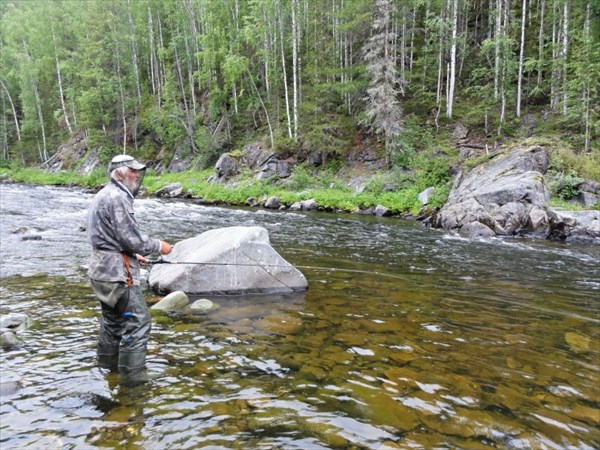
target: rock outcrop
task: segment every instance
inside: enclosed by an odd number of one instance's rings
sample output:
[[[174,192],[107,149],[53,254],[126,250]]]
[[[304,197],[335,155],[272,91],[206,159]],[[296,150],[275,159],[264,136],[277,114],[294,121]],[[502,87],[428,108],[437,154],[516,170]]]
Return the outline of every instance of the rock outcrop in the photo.
[[[596,210],[582,211],[566,211],[552,210],[548,212],[550,232],[548,237],[554,239],[570,241],[592,242],[596,242],[600,241],[600,211]]]
[[[437,214],[433,222],[434,226],[454,231],[466,236],[516,235],[525,232],[529,232],[546,236],[549,232],[549,222],[545,209],[551,193],[543,179],[549,164],[549,157],[547,151],[540,147],[531,147],[526,149],[518,148],[512,151],[496,155],[488,162],[477,167],[466,173],[460,173],[456,178],[447,202]]]
[[[496,154],[487,162],[465,173],[458,174],[446,203],[429,221],[432,226],[456,232],[467,237],[515,236],[525,234],[536,237],[574,241],[600,242],[600,219],[598,211],[565,211],[551,210],[546,206],[551,195],[544,176],[549,165],[549,156],[547,151],[540,147],[535,146],[527,148],[516,148],[505,153]]]
[[[215,166],[216,180],[220,181],[224,181],[236,175],[241,171],[245,169],[252,171],[257,179],[264,179],[276,176],[280,178],[285,178],[290,176],[295,161],[292,159],[281,160],[269,149],[258,143],[253,143],[248,145],[240,152],[225,153],[220,156]]]
[[[149,281],[150,287],[157,292],[164,293],[182,291],[188,294],[229,294],[272,293],[289,292],[307,289],[308,284],[303,274],[279,255],[270,244],[267,230],[261,227],[231,227],[211,230],[194,237],[175,244],[171,253],[164,259],[168,263],[155,265],[150,272]]]

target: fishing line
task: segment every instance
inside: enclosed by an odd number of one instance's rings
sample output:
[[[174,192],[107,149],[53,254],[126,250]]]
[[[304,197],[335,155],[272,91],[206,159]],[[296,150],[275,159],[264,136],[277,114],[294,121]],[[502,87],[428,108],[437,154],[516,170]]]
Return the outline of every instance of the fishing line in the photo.
[[[273,267],[292,268],[312,270],[320,270],[334,272],[338,272],[357,273],[392,278],[405,281],[405,279],[400,276],[382,272],[356,269],[350,269],[329,267],[301,265],[267,264],[245,263],[206,262],[167,261],[161,258],[156,260],[149,260],[148,265],[151,266],[157,264],[186,265],[226,266],[259,267]]]

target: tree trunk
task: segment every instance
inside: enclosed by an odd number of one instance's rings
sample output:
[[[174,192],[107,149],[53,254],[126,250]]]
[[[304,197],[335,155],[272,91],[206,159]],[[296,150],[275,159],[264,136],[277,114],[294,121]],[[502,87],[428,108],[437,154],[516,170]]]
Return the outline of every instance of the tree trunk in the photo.
[[[131,0],[128,0],[128,20],[130,29],[131,37],[132,60],[132,64],[134,72],[136,83],[137,102],[138,106],[141,106],[141,98],[142,100],[141,87],[138,60],[138,53],[136,37],[136,32],[134,23],[133,18],[131,12]]]
[[[556,109],[558,102],[557,98],[558,86],[558,82],[559,74],[557,69],[558,65],[557,58],[558,60],[558,36],[557,13],[556,0],[554,0],[553,7],[553,15],[552,32],[552,70],[551,83],[550,106],[552,110]]]
[[[438,63],[438,74],[436,96],[436,103],[438,111],[441,111],[442,93],[444,65],[444,42],[445,34],[443,28],[439,30],[439,40]],[[445,14],[442,9],[440,16],[442,22],[445,18]]]
[[[251,71],[247,71],[248,76],[257,96],[265,114],[268,125],[270,136],[271,148],[274,152],[275,146],[273,132],[269,116],[268,111],[264,103],[250,72]]]
[[[186,95],[185,89],[185,85],[181,68],[180,60],[178,55],[177,46],[174,41],[173,48],[175,61],[175,65],[178,82],[180,89],[181,94],[186,118],[186,122],[189,126],[190,121],[189,112],[188,101]]]
[[[2,87],[6,93],[8,99],[11,106],[13,116],[17,135],[17,139],[20,141],[21,140],[20,129],[17,115],[14,103],[10,94],[6,86],[2,80],[0,80],[0,85],[1,83]]]
[[[59,96],[60,98],[62,111],[69,134],[72,134],[72,129],[69,120],[68,114],[65,105],[64,100],[64,96],[62,84],[62,78],[60,70],[59,62],[58,58],[54,27],[52,23],[51,27],[51,31],[54,50],[54,56],[58,82],[59,92]]]
[[[292,26],[292,48],[293,56],[292,54],[293,74],[293,117],[294,127],[293,138],[296,143],[298,136],[298,92],[299,88],[298,77],[298,27],[296,13],[297,15],[297,10],[298,0],[292,0],[291,8]]]
[[[567,80],[568,58],[568,49],[569,39],[568,35],[569,23],[569,1],[565,0],[564,4],[563,23],[562,64],[562,76],[563,98],[563,115],[566,116],[568,107],[568,84]]]
[[[452,118],[454,95],[456,76],[456,62],[457,40],[458,16],[458,0],[454,0],[452,22],[452,35],[450,55],[450,63],[449,84],[447,108],[447,117]]]
[[[30,74],[31,87],[34,95],[36,106],[36,110],[40,126],[42,137],[43,148],[39,150],[39,140],[38,142],[38,146],[40,157],[42,163],[49,159],[47,148],[45,127],[43,114],[41,106],[41,100],[38,88],[32,74]],[[31,57],[30,57],[26,42],[22,40],[22,43],[26,59],[31,65]]]
[[[158,86],[157,88],[158,80],[158,63],[154,41],[154,31],[152,17],[152,13],[150,8],[150,4],[147,5],[148,19],[148,24],[149,52],[150,61],[149,62],[151,85],[153,95],[157,95],[158,91]]]
[[[121,110],[123,126],[123,153],[126,154],[127,132],[127,128],[126,111],[124,97],[124,93],[122,83],[121,69],[120,62],[120,53],[118,44],[117,39],[118,39],[117,34],[115,29],[113,27],[113,35],[115,42],[115,47],[116,65],[117,75],[121,105]]]
[[[591,127],[590,88],[590,81],[589,74],[586,74],[586,78],[584,84],[584,89],[583,100],[585,111],[585,132],[584,137],[585,141],[584,146],[584,150],[586,153],[590,151]],[[584,24],[584,50],[585,60],[589,61],[591,57],[590,50],[592,45],[592,41],[590,37],[590,27],[591,3],[588,1],[586,8],[586,12]]]
[[[499,94],[500,72],[500,67],[501,57],[500,51],[501,43],[500,39],[501,37],[502,15],[502,0],[496,0],[496,11],[495,34],[494,32],[495,40],[495,67],[494,90],[494,98],[498,99]]]
[[[136,99],[137,107],[134,111],[133,130],[132,134],[136,150],[138,147],[137,137],[138,115],[140,113],[142,101],[141,86],[138,59],[138,51],[136,37],[136,32],[132,14],[131,11],[131,1],[128,0],[128,21],[130,29],[131,39],[132,63],[136,84],[136,92],[137,96]]]
[[[522,86],[522,79],[524,58],[525,42],[525,27],[527,7],[527,0],[523,0],[522,5],[522,14],[521,35],[520,54],[519,58],[518,79],[517,102],[516,109],[516,113],[517,117],[521,117],[521,108]]]
[[[538,40],[538,70],[537,83],[536,85],[537,89],[540,89],[543,77],[544,45],[544,28],[545,0],[541,0],[540,13],[540,26]]]
[[[290,107],[288,86],[286,65],[285,60],[284,46],[283,23],[283,14],[280,17],[280,35],[281,57],[283,76],[284,95],[285,99],[286,114],[288,135],[289,138],[293,138],[292,126],[291,125]]]

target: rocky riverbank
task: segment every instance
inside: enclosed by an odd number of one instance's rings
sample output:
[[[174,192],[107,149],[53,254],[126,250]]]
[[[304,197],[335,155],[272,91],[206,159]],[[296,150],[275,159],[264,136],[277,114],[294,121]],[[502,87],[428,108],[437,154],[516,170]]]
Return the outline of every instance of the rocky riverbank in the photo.
[[[515,147],[489,154],[486,160],[469,170],[465,163],[459,167],[446,202],[441,208],[429,202],[438,187],[430,186],[418,193],[415,203],[418,213],[395,210],[383,204],[375,203],[342,209],[310,197],[310,191],[302,192],[302,199],[298,200],[298,192],[288,187],[289,199],[278,195],[247,195],[236,200],[207,199],[198,195],[178,181],[164,183],[152,193],[147,190],[140,195],[153,195],[166,198],[190,198],[202,203],[240,205],[280,210],[303,211],[344,211],[377,216],[399,216],[416,218],[428,226],[445,230],[468,237],[519,236],[600,244],[600,212],[596,209],[571,211],[549,207],[551,195],[547,178],[550,156],[548,150],[540,146]],[[292,180],[298,167],[293,159],[282,159],[260,143],[253,143],[236,152],[224,153],[215,164],[213,174],[204,182],[220,188],[224,193],[229,189],[244,189],[244,184],[272,180]],[[87,151],[81,140],[75,139],[72,144],[61,147],[44,169],[49,172],[60,173],[75,159],[79,158],[78,172],[82,177],[102,167],[98,151]],[[352,157],[362,166],[370,165],[371,178],[367,176],[345,179],[347,197],[354,198],[362,194],[371,179],[382,171],[378,161],[367,148]],[[580,204],[591,208],[598,204],[600,197],[600,184],[593,182],[583,182],[578,187]],[[401,183],[392,181],[383,190],[392,193]],[[168,178],[177,180],[177,171],[186,167],[182,162]],[[11,182],[10,176],[3,175],[0,181]],[[151,167],[160,166],[162,162],[150,161]],[[473,156],[460,153],[464,161]]]

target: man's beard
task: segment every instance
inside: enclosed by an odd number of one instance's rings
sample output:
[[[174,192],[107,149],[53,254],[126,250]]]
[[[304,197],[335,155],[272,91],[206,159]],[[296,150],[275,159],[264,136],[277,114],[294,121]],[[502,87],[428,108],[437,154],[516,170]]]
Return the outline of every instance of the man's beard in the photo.
[[[127,188],[131,193],[134,197],[138,194],[140,187],[141,183],[141,179],[137,180],[126,179],[121,182],[127,187]]]

